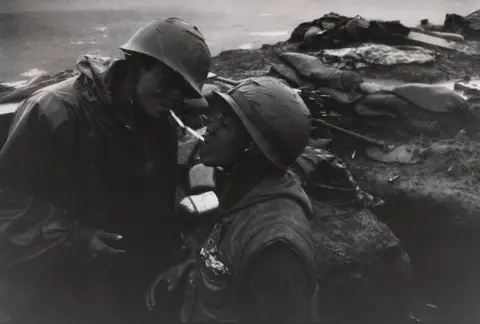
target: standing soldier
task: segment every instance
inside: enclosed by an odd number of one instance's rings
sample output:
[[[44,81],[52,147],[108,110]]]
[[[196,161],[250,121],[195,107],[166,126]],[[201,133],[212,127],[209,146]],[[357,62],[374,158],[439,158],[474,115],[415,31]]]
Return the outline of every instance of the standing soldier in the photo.
[[[112,59],[85,55],[77,62],[79,76],[40,90],[24,101],[15,114],[6,143],[0,153],[0,300],[4,321],[10,317],[19,322],[97,323],[106,320],[101,315],[109,297],[102,294],[103,277],[96,279],[102,268],[120,289],[114,293],[116,308],[125,311],[119,315],[121,322],[142,323],[135,311],[142,307],[142,292],[152,269],[158,269],[159,264],[152,264],[152,260],[163,260],[153,256],[163,255],[166,260],[178,233],[176,220],[173,214],[176,183],[177,139],[176,128],[169,117],[169,110],[181,110],[185,98],[202,98],[201,90],[210,69],[210,53],[203,36],[195,26],[176,18],[151,21],[121,47],[126,59]],[[100,256],[94,263],[87,255]]]

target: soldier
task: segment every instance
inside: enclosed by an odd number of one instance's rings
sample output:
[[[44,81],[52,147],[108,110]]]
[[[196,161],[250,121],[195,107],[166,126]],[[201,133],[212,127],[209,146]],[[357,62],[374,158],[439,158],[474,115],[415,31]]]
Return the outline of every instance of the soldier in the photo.
[[[308,221],[312,216],[312,208],[308,197],[295,177],[288,171],[289,167],[303,151],[309,138],[311,123],[309,111],[302,100],[293,90],[277,79],[265,77],[251,79],[232,89],[226,94],[215,92],[212,105],[220,105],[223,109],[223,118],[209,125],[204,145],[200,150],[201,161],[207,166],[220,167],[225,171],[227,185],[219,196],[220,206],[219,216],[197,253],[197,257],[160,274],[147,293],[147,307],[155,306],[155,293],[159,284],[165,280],[169,285],[169,290],[174,290],[183,277],[186,281],[185,294],[179,320],[183,323],[308,323],[316,321],[316,304],[315,247]]]
[[[103,320],[100,315],[105,307],[101,286],[103,279],[94,280],[99,272],[99,262],[91,262],[87,255],[101,256],[102,267],[118,284],[120,290],[113,294],[121,299],[114,302],[126,311],[119,316],[121,321],[129,322],[128,316],[135,313],[135,305],[143,309],[142,297],[151,269],[158,269],[158,264],[152,265],[153,254],[164,253],[166,259],[178,233],[176,221],[173,215],[176,183],[177,139],[176,128],[169,117],[169,110],[181,110],[185,98],[202,98],[201,88],[206,80],[210,66],[210,53],[203,36],[195,26],[177,18],[151,21],[121,47],[126,59],[114,59],[83,55],[77,64],[79,76],[40,90],[25,100],[15,114],[8,138],[0,153],[0,264],[2,281],[16,285],[0,286],[4,314],[9,308],[14,312],[16,295],[38,308],[30,319],[37,324],[39,319],[61,321],[62,309],[65,316],[62,323],[90,323]],[[22,308],[16,314],[19,322],[25,323],[30,312]],[[56,290],[73,292],[68,297],[55,299]],[[27,298],[22,286],[39,298]],[[55,309],[48,315],[47,301]],[[108,255],[119,255],[114,259],[108,259]],[[142,322],[137,318],[131,322]]]

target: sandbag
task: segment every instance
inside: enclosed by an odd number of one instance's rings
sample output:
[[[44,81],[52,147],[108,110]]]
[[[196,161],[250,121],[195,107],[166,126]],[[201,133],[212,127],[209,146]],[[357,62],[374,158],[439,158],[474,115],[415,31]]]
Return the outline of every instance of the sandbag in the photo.
[[[404,100],[413,104],[417,107],[429,111],[439,113],[459,113],[468,111],[468,107],[466,101],[456,92],[440,85],[434,85],[415,83],[407,84],[396,87],[392,90],[393,93]]]
[[[280,78],[288,82],[290,86],[299,88],[305,86],[312,89],[315,87],[312,82],[301,76],[293,67],[281,64],[273,64],[267,74],[269,76]]]
[[[360,115],[373,115],[372,110],[379,114],[395,117],[406,116],[412,109],[412,104],[400,98],[394,94],[384,91],[386,92],[381,92],[369,94],[356,103],[354,110]]]
[[[317,86],[331,88],[347,92],[351,91],[358,87],[358,85],[364,81],[362,76],[354,72],[348,71],[344,71],[334,68],[325,66],[317,57],[309,55],[291,52],[281,53],[280,57],[283,61],[294,68],[299,74],[315,83]]]

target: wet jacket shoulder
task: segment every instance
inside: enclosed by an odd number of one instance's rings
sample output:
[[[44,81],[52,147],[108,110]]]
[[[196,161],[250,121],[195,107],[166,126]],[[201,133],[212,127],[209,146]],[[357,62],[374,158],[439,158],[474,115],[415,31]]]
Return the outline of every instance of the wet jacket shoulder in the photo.
[[[42,179],[42,174],[46,174],[46,169],[54,168],[56,163],[64,163],[60,160],[60,156],[68,157],[69,150],[72,146],[74,138],[74,122],[72,108],[75,104],[75,98],[64,91],[70,91],[74,80],[68,80],[59,84],[53,85],[39,91],[24,101],[16,112],[9,130],[9,135],[5,144],[0,153],[0,177],[2,181],[2,185],[11,186],[21,191],[37,191],[45,188],[38,188],[41,182],[48,179]]]
[[[96,115],[102,112],[96,107],[111,103],[109,88],[112,76],[108,73],[113,65],[118,64],[119,60],[102,58],[86,55],[79,59],[77,66],[81,73],[80,75],[42,89],[38,91],[24,101],[16,111],[10,127],[8,138],[0,154],[0,177],[2,183],[22,191],[43,192],[42,183],[49,182],[48,188],[54,186],[52,175],[48,170],[56,170],[56,179],[60,179],[69,171],[61,172],[68,169],[68,162],[74,158],[72,154],[79,150],[79,141],[83,134],[79,131],[88,132],[88,124],[92,123],[91,113],[95,110]],[[65,185],[59,183],[55,185]]]

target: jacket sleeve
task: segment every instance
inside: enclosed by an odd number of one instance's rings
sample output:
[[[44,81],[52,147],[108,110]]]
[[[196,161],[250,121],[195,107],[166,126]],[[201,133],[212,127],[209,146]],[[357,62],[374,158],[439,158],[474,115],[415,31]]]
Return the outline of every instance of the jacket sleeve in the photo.
[[[259,252],[256,257],[247,268],[244,285],[244,290],[241,295],[240,308],[241,324],[260,323],[282,323],[286,324],[301,323],[310,323],[310,312],[309,308],[312,298],[307,280],[308,276],[306,268],[293,250],[286,243],[278,242],[270,245]]]
[[[59,188],[73,184],[68,182],[69,166],[68,158],[71,154],[75,139],[73,123],[68,114],[68,105],[54,94],[38,94],[29,98],[21,104],[14,117],[10,129],[8,138],[0,153],[0,259],[2,265],[18,262],[26,258],[30,258],[53,246],[65,243],[71,235],[79,233],[80,229],[78,224],[69,214],[59,198]]]

